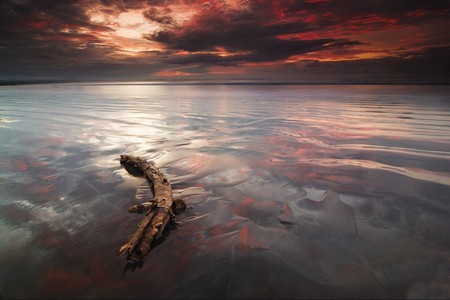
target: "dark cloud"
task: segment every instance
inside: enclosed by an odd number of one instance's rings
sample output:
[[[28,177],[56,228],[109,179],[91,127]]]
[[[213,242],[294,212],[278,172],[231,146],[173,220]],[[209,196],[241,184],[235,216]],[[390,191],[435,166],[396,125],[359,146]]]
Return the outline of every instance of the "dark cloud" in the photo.
[[[265,71],[271,76],[298,78],[305,76],[339,76],[377,78],[384,76],[395,78],[427,78],[438,80],[449,75],[449,38],[448,29],[450,12],[448,2],[439,0],[432,1],[398,0],[394,1],[360,0],[319,1],[303,0],[294,1],[290,0],[269,1],[243,0],[232,4],[217,0],[204,1],[182,0],[77,0],[67,1],[45,0],[0,0],[0,77],[31,76],[59,77],[112,76],[119,78],[122,69],[124,78],[156,74],[160,70],[177,71],[208,76],[208,70],[213,67],[250,68],[244,73],[262,79]],[[107,45],[101,35],[116,33],[110,24],[90,21],[89,10],[106,13],[114,18],[122,12],[140,10],[149,22],[158,26],[158,30],[151,30],[143,36],[147,41],[158,42],[161,49],[143,49],[134,57],[126,57],[119,53],[125,51],[113,40]],[[395,49],[375,49],[370,40],[361,38],[368,34],[386,29],[396,30],[399,42]],[[311,55],[321,56],[325,57],[329,53],[344,57],[339,61],[313,61],[301,60],[296,63],[286,63],[290,58]],[[384,54],[370,59],[354,59],[365,51]],[[418,37],[402,36],[403,28],[415,28]],[[177,14],[183,9],[190,13],[183,20],[177,19]],[[267,62],[271,67],[257,65]],[[412,40],[407,44],[401,44],[408,39]]]
[[[381,58],[379,59],[366,59],[347,61],[330,61],[326,62],[314,61],[306,61],[294,63],[290,63],[254,66],[255,67],[245,69],[245,73],[243,77],[237,77],[238,75],[229,76],[225,79],[248,79],[268,81],[287,82],[300,82],[317,83],[321,82],[334,83],[428,83],[448,83],[449,73],[448,66],[436,66],[439,64],[435,60],[431,60],[435,66],[427,64],[425,61],[396,58]],[[283,77],[278,75],[283,73]]]
[[[177,64],[202,63],[213,65],[235,65],[239,63],[250,62],[270,62],[285,59],[291,56],[314,51],[318,51],[332,48],[358,44],[357,42],[342,40],[325,39],[304,41],[292,40],[260,39],[250,43],[246,43],[245,45],[241,45],[241,49],[233,49],[236,50],[252,50],[247,53],[223,56],[219,54],[202,54],[176,55],[168,59],[167,62]],[[226,45],[217,44],[217,46],[224,46]]]
[[[14,64],[20,71],[29,69],[34,66],[42,71],[46,69],[59,69],[53,65],[62,65],[67,66],[74,63],[78,64],[105,57],[115,49],[106,49],[101,47],[101,40],[91,32],[100,31],[110,31],[108,27],[96,24],[92,24],[86,14],[83,1],[72,1],[68,2],[56,1],[29,1],[23,0],[19,1],[3,0],[0,4],[0,59],[1,64],[5,69],[7,64]],[[14,65],[8,68],[13,69]],[[85,29],[80,32],[80,28]]]
[[[362,19],[371,16],[381,16],[387,18],[393,18],[399,22],[408,22],[433,18],[437,16],[446,16],[449,10],[449,3],[445,0],[428,1],[412,0],[397,0],[393,1],[371,0],[362,1],[356,0],[343,0],[339,1],[279,1],[278,11],[286,16],[299,16],[303,12],[307,12],[308,15],[313,15],[318,18],[315,20],[322,25],[333,25],[355,19]]]
[[[144,12],[144,17],[151,21],[159,23],[165,25],[171,25],[175,24],[175,22],[173,18],[170,14],[171,12],[170,8],[167,7],[158,9],[159,8],[151,7]]]
[[[91,25],[85,13],[85,8],[82,1],[67,1],[69,2],[44,0],[40,1],[32,1],[22,0],[20,1],[4,0],[0,2],[2,22],[0,24],[13,30],[18,29],[24,29],[29,28],[26,26],[33,23],[50,28],[62,24],[66,24],[74,27],[85,26],[89,27]]]
[[[170,29],[161,31],[148,35],[146,38],[166,44],[167,48],[193,51],[210,50],[217,46],[225,46],[232,49],[241,49],[248,48],[249,39],[258,39],[270,37],[282,33],[286,30],[293,31],[292,27],[297,28],[296,32],[304,29],[300,23],[265,26],[261,25],[256,18],[240,18],[241,13],[224,15],[220,12],[213,12],[207,11],[202,14],[197,15],[194,20],[187,24],[181,29]]]
[[[236,65],[244,60],[243,56],[233,57],[225,57],[215,54],[200,54],[196,54],[184,55],[173,55],[167,58],[168,59],[164,61],[169,64],[188,65],[195,64],[208,65],[212,65],[229,66]]]
[[[246,61],[250,62],[275,61],[288,58],[293,55],[342,47],[353,46],[361,43],[345,39],[324,38],[311,40],[285,39],[278,37],[282,35],[308,32],[312,28],[307,24],[298,20],[272,23],[262,20],[261,15],[262,6],[251,12],[247,10],[243,11],[224,11],[220,9],[213,11],[209,9],[199,14],[186,26],[182,29],[177,28],[164,30],[147,35],[147,39],[162,43],[167,49],[178,50],[184,50],[190,52],[212,51],[219,47],[233,53],[245,52],[245,54],[232,55],[225,58],[211,55],[193,55],[189,58],[183,57],[170,59],[171,62],[185,63],[194,59],[200,59],[199,62],[209,61],[207,62],[229,63],[233,61]],[[262,14],[266,16],[274,13],[270,11]]]
[[[77,37],[81,40],[88,42],[96,41],[95,35],[88,33],[94,31],[106,31],[110,28],[96,24],[92,24],[84,12],[85,8],[80,1],[72,1],[68,2],[56,1],[28,1],[24,0],[20,1],[3,0],[0,4],[0,38],[6,44],[12,45],[14,49],[18,45],[34,47],[34,46],[41,47],[43,43],[52,44],[57,44],[66,41],[70,41]],[[79,34],[76,30],[80,28],[85,28],[86,33]],[[67,32],[61,33],[61,28],[66,28]]]

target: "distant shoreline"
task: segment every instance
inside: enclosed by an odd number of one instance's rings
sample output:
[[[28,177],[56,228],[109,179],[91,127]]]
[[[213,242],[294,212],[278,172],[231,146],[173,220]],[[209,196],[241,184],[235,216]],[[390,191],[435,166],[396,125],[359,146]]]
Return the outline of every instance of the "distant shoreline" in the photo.
[[[247,81],[243,80],[229,81],[105,81],[93,81],[59,80],[5,80],[0,82],[0,86],[8,86],[50,84],[75,84],[98,85],[450,85],[450,81],[442,82],[403,81],[387,82],[377,81],[379,82],[374,81],[332,82],[334,81],[326,82],[299,82],[277,81],[265,81],[251,80]]]

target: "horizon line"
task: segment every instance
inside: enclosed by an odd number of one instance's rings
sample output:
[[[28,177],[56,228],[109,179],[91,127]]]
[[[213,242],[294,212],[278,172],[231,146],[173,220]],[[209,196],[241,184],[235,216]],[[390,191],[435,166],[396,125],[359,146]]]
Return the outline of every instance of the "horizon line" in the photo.
[[[65,80],[43,79],[30,79],[8,80],[0,80],[0,86],[30,85],[39,84],[81,84],[104,85],[450,85],[450,81],[448,80],[439,81],[409,80],[385,81],[377,81],[373,80],[363,81],[276,81],[256,79],[242,80],[218,80],[214,81],[204,80],[187,80],[183,79],[177,80],[97,80]]]

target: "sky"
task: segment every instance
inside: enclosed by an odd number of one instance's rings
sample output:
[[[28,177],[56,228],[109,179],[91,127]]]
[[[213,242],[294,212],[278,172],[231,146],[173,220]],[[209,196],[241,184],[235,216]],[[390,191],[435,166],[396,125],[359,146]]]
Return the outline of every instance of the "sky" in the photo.
[[[306,0],[290,1],[239,0],[205,1],[179,0],[0,0],[0,81],[29,80],[64,80],[87,81],[95,80],[164,81],[182,80],[207,81],[220,80],[293,82],[450,82],[450,2],[446,0],[382,0]]]

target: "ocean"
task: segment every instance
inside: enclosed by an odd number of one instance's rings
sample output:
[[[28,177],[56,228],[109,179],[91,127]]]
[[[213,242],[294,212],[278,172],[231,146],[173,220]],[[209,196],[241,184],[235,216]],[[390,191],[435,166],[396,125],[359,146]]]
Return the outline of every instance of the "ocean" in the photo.
[[[0,298],[90,299],[175,298],[246,299],[267,298],[450,298],[450,85],[354,85],[178,84],[112,82],[0,86]],[[175,196],[183,198],[190,208],[176,218],[180,223],[154,245],[141,266],[133,270],[126,270],[126,259],[117,251],[133,234],[143,215],[128,214],[127,207],[150,200],[151,196],[144,179],[131,176],[119,163],[120,154],[140,156],[154,163],[171,181]]]

